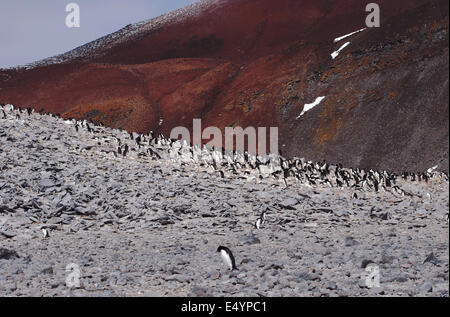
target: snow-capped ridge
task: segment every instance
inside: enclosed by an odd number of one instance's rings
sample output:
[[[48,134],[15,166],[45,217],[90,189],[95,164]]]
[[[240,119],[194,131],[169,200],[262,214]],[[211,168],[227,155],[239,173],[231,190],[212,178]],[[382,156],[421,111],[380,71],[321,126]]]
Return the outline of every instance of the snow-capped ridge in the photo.
[[[42,67],[50,65],[67,63],[71,61],[83,58],[83,60],[96,58],[102,56],[111,48],[140,37],[144,36],[168,25],[176,23],[181,23],[200,14],[204,11],[219,3],[219,0],[202,0],[185,7],[159,16],[151,19],[128,25],[117,31],[85,44],[65,53],[61,54],[38,61],[20,66],[7,68],[7,70],[14,69],[29,69],[38,67]]]

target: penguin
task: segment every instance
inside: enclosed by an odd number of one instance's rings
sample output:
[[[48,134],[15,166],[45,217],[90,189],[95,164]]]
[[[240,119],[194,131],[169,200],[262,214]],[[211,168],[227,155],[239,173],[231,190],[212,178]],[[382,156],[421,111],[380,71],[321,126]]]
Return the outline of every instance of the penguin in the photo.
[[[263,211],[260,216],[259,219],[261,219],[261,224],[264,224],[266,220],[266,211]]]
[[[125,148],[123,152],[123,156],[124,158],[127,154],[129,150],[129,148],[127,144],[125,144]]]
[[[149,148],[148,150],[148,154],[149,152],[151,156],[155,156],[159,159],[161,159],[161,156],[155,151],[151,149],[153,148]]]
[[[45,238],[49,238],[49,230],[45,228],[43,228],[41,229],[43,233],[43,237]]]
[[[135,140],[135,141],[139,148],[141,147],[141,139],[142,141],[140,134]]]
[[[391,187],[391,179],[392,178],[388,177],[385,179],[386,187]]]
[[[396,193],[403,196],[405,195],[404,191],[402,189],[401,190],[399,186],[394,186],[393,189],[394,192],[395,190],[395,194]]]
[[[260,216],[256,221],[255,224],[255,228],[259,230],[260,229],[263,222],[263,220]]]
[[[380,191],[379,190],[379,185],[377,180],[375,180],[374,183],[374,187],[376,192]]]
[[[217,250],[221,255],[224,262],[229,268],[232,272],[232,270],[237,270],[236,264],[235,263],[235,259],[230,249],[226,247],[222,246],[219,246]]]

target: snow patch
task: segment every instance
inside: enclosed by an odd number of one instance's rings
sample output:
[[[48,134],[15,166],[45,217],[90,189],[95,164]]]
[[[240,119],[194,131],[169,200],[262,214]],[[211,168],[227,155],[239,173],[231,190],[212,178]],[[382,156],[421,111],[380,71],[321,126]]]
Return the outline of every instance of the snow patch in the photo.
[[[336,43],[346,38],[363,31],[367,29],[365,28],[361,29],[356,31],[334,39],[334,43]]]
[[[333,59],[334,59],[339,55],[342,50],[350,44],[350,42],[346,42],[346,43],[342,45],[339,49],[331,54],[332,58]]]
[[[432,173],[438,168],[438,165],[436,165],[432,167],[427,170],[427,173],[431,174]]]
[[[305,104],[302,113],[295,119],[298,119],[303,116],[306,112],[311,110],[322,102],[323,99],[325,99],[325,96],[321,96],[323,97],[318,97],[313,103],[309,104]]]

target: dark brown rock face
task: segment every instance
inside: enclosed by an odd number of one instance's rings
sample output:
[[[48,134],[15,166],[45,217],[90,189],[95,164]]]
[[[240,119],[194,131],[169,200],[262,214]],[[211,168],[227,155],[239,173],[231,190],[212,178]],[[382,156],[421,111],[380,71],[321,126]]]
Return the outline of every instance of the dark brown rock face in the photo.
[[[66,117],[85,118],[111,126],[139,132],[157,131],[168,135],[174,126],[192,127],[192,118],[202,118],[202,125],[223,128],[230,126],[280,126],[280,148],[285,156],[297,156],[357,167],[420,171],[439,164],[439,170],[448,171],[449,135],[449,83],[448,0],[378,0],[381,10],[381,27],[368,29],[334,44],[335,38],[365,27],[365,3],[358,0],[227,0],[202,2],[187,9],[121,30],[113,37],[106,37],[59,57],[57,63],[41,63],[32,68],[0,71],[0,102],[58,113]],[[304,105],[311,103],[319,96],[326,96],[320,104],[300,117]],[[330,54],[348,41],[349,45],[333,60]]]

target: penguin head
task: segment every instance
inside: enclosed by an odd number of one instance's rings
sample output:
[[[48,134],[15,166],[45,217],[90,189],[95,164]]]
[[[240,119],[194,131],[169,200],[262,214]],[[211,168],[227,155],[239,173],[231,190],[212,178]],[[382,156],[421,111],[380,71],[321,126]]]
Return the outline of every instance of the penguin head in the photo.
[[[223,246],[219,246],[217,249],[217,252],[221,252],[222,250],[226,251],[227,248]]]

